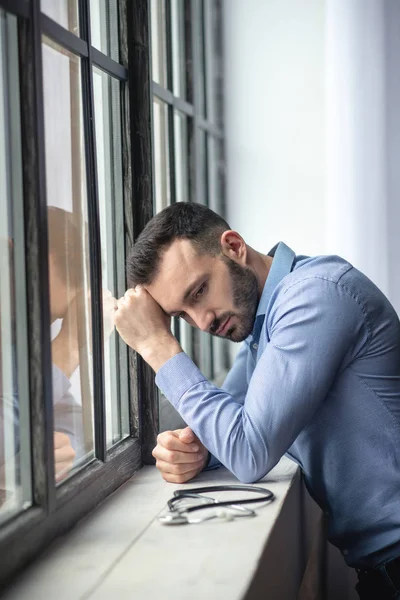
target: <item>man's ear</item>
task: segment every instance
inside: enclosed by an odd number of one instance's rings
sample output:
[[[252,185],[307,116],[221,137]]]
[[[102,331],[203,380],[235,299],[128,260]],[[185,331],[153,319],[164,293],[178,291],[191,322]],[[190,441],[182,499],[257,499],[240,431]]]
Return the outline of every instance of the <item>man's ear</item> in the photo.
[[[232,230],[228,230],[223,232],[220,242],[222,254],[240,264],[245,265],[247,257],[247,247],[245,242],[238,232]]]

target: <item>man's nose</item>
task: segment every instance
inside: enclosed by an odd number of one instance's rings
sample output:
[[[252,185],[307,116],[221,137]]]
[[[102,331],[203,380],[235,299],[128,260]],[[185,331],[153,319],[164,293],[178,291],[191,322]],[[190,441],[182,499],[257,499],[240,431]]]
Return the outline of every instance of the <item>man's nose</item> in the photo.
[[[197,328],[203,331],[208,332],[212,323],[214,319],[214,315],[212,311],[196,311],[191,317],[195,324]]]

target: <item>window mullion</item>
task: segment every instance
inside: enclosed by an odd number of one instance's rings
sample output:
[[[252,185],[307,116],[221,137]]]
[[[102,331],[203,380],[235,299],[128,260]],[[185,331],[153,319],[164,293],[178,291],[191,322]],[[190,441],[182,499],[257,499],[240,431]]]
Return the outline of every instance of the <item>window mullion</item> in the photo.
[[[50,331],[47,212],[45,164],[42,47],[40,0],[31,0],[31,23],[24,22],[20,29],[25,28],[20,44],[21,62],[24,67],[24,75],[21,79],[22,88],[21,93],[22,102],[29,105],[21,107],[22,130],[23,137],[24,205],[26,224],[26,250],[29,350],[29,359],[32,439],[32,460],[34,500],[48,512],[55,510],[56,503],[54,477],[53,406]],[[33,81],[25,75],[32,72]]]
[[[83,123],[85,143],[86,173],[88,204],[88,223],[90,258],[90,275],[92,326],[93,385],[94,427],[95,438],[94,442],[95,456],[102,461],[106,461],[106,429],[104,379],[103,332],[102,324],[103,320],[102,295],[101,249],[97,170],[93,90],[93,70],[90,23],[90,3],[84,0],[80,0],[79,7],[81,32],[88,45],[88,59],[82,58],[82,89]]]

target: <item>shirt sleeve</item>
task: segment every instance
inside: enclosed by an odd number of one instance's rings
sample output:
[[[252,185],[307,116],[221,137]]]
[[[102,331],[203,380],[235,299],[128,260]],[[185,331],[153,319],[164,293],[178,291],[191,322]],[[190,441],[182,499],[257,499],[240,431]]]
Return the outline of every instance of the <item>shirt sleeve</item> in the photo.
[[[248,346],[244,341],[236,357],[233,365],[223,382],[222,389],[229,393],[237,402],[243,404],[246,396],[248,386],[247,381],[247,362],[249,350]],[[211,454],[206,469],[208,470],[222,466],[220,462],[216,457]]]
[[[330,280],[315,277],[298,282],[278,295],[264,325],[269,331],[269,340],[259,357],[245,396],[243,404],[226,391],[218,388],[206,380],[188,356],[182,353],[167,361],[157,374],[156,383],[211,453],[243,482],[251,482],[260,479],[274,466],[289,448],[324,400],[337,374],[362,348],[368,337],[363,310],[356,299],[345,288]]]

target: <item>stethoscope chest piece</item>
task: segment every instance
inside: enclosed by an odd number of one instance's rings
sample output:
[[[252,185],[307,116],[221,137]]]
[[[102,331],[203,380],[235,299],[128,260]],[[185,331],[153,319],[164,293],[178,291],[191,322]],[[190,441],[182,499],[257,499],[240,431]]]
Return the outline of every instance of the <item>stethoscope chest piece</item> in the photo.
[[[164,525],[180,525],[187,524],[188,520],[186,516],[180,514],[174,513],[168,513],[159,517],[159,521]]]

